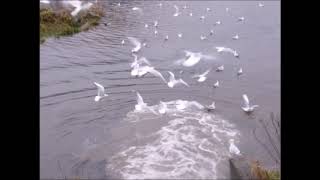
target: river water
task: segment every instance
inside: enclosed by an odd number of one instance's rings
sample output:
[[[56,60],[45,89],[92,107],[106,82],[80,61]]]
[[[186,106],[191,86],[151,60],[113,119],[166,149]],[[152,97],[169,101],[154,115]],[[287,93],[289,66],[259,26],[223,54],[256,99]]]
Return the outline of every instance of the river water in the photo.
[[[252,129],[257,128],[258,133],[263,134],[258,119],[268,119],[270,111],[280,115],[280,1],[264,1],[264,7],[259,7],[257,1],[162,1],[162,7],[155,1],[124,1],[119,8],[116,1],[100,1],[106,5],[106,16],[101,19],[102,23],[111,23],[106,26],[102,24],[88,31],[66,37],[48,39],[40,48],[40,178],[126,178],[130,179],[145,178],[229,178],[228,158],[232,156],[229,152],[229,139],[234,139],[235,143],[242,153],[251,159],[257,159],[267,166],[272,166],[274,162],[262,147],[255,140],[252,134]],[[134,47],[126,37],[135,37],[148,44],[137,54],[147,58],[154,67],[162,73],[165,78],[169,78],[167,71],[172,71],[177,77],[186,81],[191,87],[180,85],[170,88],[160,79],[149,74],[141,78],[131,77],[130,63],[134,60],[130,50]],[[184,56],[184,50],[206,54],[216,58],[210,61],[201,60],[196,66],[186,67],[174,63]],[[135,111],[137,90],[151,109],[157,110],[160,101],[166,102],[169,110],[163,115],[145,111],[139,112]],[[175,103],[197,104],[208,105],[216,101],[216,110],[211,114],[192,106],[183,110],[176,108]],[[242,94],[247,94],[252,103],[260,105],[253,114],[248,115],[242,111]],[[98,102],[94,102],[97,91],[93,81],[104,85],[109,96]],[[215,46],[224,46],[237,50],[241,58],[226,53],[217,53]],[[191,76],[205,71],[209,68],[213,68],[205,82],[199,83]],[[154,35],[153,21],[158,20],[158,35]],[[181,13],[178,17],[172,16],[175,12],[174,5],[178,6]],[[224,64],[225,70],[219,73],[213,70]],[[243,68],[243,75],[237,77],[237,69]],[[218,79],[221,87],[214,89],[213,85]],[[132,10],[133,6],[141,8],[142,12]],[[200,35],[207,35],[207,40],[200,40]],[[236,34],[240,35],[238,41],[231,38]],[[245,17],[245,21],[236,21],[241,16]],[[169,35],[169,41],[164,41],[165,35]],[[221,21],[221,25],[214,25],[217,20]],[[178,38],[177,33],[183,33],[182,38]],[[210,28],[215,32],[209,36]],[[206,18],[200,21],[202,14]],[[149,29],[143,26],[149,23]],[[212,11],[206,12],[208,6]],[[191,11],[194,16],[188,16]],[[125,44],[120,44],[124,38]],[[182,8],[186,3],[187,9]]]

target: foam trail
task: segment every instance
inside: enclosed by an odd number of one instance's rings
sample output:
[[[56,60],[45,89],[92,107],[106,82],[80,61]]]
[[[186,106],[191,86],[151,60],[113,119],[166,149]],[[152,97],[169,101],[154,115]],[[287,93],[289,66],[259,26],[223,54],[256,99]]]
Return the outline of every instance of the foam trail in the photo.
[[[167,124],[152,134],[153,140],[144,143],[138,146],[131,146],[116,154],[110,159],[110,163],[106,167],[106,171],[112,171],[120,175],[126,179],[151,179],[155,178],[159,179],[178,178],[208,178],[212,179],[223,178],[227,177],[218,173],[217,168],[221,162],[227,162],[227,158],[231,156],[228,150],[228,140],[232,138],[238,141],[239,132],[235,129],[233,124],[216,115],[205,113],[202,109],[197,107],[200,103],[193,101],[189,101],[177,100],[179,101],[161,102],[166,104],[166,112],[165,116],[168,120]],[[124,120],[128,122],[143,123],[146,121],[159,121],[164,120],[162,113],[157,115],[151,113],[144,113],[129,112]],[[177,102],[184,102],[186,108],[182,110],[178,110],[176,106]],[[161,105],[149,106],[156,111]]]

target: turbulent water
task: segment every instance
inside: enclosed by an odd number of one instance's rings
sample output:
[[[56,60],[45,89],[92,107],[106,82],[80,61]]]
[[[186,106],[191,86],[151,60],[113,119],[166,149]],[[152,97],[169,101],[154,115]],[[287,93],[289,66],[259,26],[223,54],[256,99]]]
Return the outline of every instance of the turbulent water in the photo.
[[[263,133],[257,120],[261,118],[268,118],[270,112],[280,113],[280,1],[263,1],[265,7],[259,7],[256,1],[184,1],[162,1],[162,7],[155,1],[123,1],[119,7],[117,1],[99,1],[106,5],[106,16],[102,18],[102,24],[88,31],[66,37],[48,39],[40,48],[40,178],[63,178],[67,177],[96,178],[124,178],[128,179],[149,178],[229,178],[228,158],[233,156],[229,152],[229,140],[234,139],[242,154],[252,159],[257,159],[267,166],[275,164],[263,148],[253,138],[252,131],[255,127],[263,140]],[[131,53],[133,46],[126,37],[135,37],[148,44],[137,54],[147,58],[154,67],[162,73],[166,80],[170,77],[167,71],[172,71],[177,78],[183,78],[191,87],[180,85],[170,88],[159,78],[148,74],[140,78],[132,77],[130,65],[134,58]],[[202,60],[192,67],[185,67],[175,62],[184,57],[184,50],[201,53],[212,56],[215,60]],[[253,104],[258,104],[259,108],[250,116],[242,111],[242,95],[246,92]],[[97,90],[92,82],[97,82],[105,86],[109,96],[104,98],[99,102],[94,102]],[[149,110],[135,111],[137,90],[148,105]],[[230,53],[217,53],[215,46],[224,46],[237,50],[241,58],[236,58]],[[214,69],[208,75],[208,79],[202,83],[197,82],[192,76],[204,72],[210,68]],[[216,101],[216,111],[208,113],[193,104],[208,105]],[[165,114],[158,113],[160,100],[164,102],[169,109]],[[191,106],[184,109],[178,108],[176,104],[182,102]],[[158,20],[158,33],[155,37],[153,23]],[[216,67],[224,64],[225,70],[221,72],[215,72]],[[174,18],[175,4],[179,7],[180,15]],[[243,75],[237,77],[237,69],[243,68]],[[214,89],[213,85],[219,79],[221,87]],[[240,35],[238,41],[231,38],[236,34]],[[132,7],[140,7],[142,11],[133,11]],[[244,21],[237,21],[240,16],[246,17]],[[201,35],[207,36],[207,40],[200,40]],[[177,33],[182,33],[182,38],[177,37]],[[200,20],[200,16],[205,16],[204,21]],[[221,25],[213,25],[220,20]],[[209,36],[211,28],[215,32]],[[166,34],[170,39],[164,41]],[[125,40],[125,44],[121,45],[121,40]],[[206,12],[208,6],[212,11]],[[191,11],[194,16],[188,16]],[[187,9],[182,8],[186,3]]]

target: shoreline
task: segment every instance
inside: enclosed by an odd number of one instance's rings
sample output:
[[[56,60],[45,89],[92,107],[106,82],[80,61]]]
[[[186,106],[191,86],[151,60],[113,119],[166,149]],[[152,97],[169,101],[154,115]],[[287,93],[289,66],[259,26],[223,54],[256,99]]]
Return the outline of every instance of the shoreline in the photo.
[[[70,14],[70,10],[65,9],[55,10],[51,7],[47,7],[40,9],[40,44],[44,43],[48,38],[58,38],[64,36],[70,36],[77,33],[81,32],[86,31],[100,24],[100,20],[104,15],[103,8],[97,5],[93,5],[89,10],[81,12],[76,16],[74,17]]]

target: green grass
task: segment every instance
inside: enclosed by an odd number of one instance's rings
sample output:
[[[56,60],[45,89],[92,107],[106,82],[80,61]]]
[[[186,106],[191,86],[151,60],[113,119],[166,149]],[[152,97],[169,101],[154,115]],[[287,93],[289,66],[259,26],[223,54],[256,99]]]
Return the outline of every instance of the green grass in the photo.
[[[280,172],[278,171],[270,171],[272,170],[268,171],[267,172],[269,179],[270,180],[280,180]]]
[[[71,35],[79,32],[87,30],[91,27],[98,25],[100,19],[103,15],[103,9],[96,7],[92,7],[88,12],[84,12],[80,13],[77,17],[72,17],[69,12],[65,11],[55,12],[51,9],[40,9],[40,43],[43,43],[49,37],[58,37]]]

